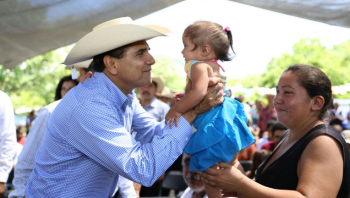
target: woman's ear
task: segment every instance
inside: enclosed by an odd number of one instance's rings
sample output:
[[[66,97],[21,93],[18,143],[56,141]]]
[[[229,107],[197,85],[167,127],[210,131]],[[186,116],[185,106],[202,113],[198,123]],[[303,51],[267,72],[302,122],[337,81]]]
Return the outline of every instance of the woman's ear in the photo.
[[[209,55],[212,49],[210,45],[204,45],[200,48],[202,48],[202,56],[205,57]]]
[[[115,75],[119,72],[117,72],[117,67],[118,63],[117,59],[109,55],[105,55],[107,56],[104,56],[103,61],[105,65],[106,68],[110,74]]]
[[[325,103],[325,101],[323,97],[324,96],[319,96],[321,95],[317,96],[316,96],[312,98],[312,103],[311,110],[312,110],[316,111],[321,110]]]

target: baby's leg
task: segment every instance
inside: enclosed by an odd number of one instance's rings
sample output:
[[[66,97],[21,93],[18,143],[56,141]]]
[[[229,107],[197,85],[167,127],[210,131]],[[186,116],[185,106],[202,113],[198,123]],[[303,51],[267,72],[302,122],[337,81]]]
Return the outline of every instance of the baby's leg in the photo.
[[[219,188],[211,186],[207,184],[205,184],[205,188],[208,198],[221,198],[221,190]]]

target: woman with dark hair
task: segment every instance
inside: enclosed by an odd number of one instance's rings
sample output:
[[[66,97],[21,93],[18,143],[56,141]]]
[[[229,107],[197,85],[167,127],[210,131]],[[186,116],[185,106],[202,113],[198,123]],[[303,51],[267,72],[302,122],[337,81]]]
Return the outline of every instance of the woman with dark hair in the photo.
[[[281,139],[271,155],[267,158],[257,170],[256,175],[256,181],[251,180],[229,164],[222,162],[216,165],[222,168],[218,169],[214,166],[206,170],[203,174],[204,181],[208,184],[221,188],[225,194],[236,192],[248,198],[253,197],[312,197],[323,198],[337,197],[341,198],[350,197],[350,153],[344,138],[332,127],[327,124],[324,120],[325,112],[333,106],[331,83],[327,76],[320,70],[315,67],[304,65],[293,65],[286,69],[281,76],[276,87],[276,95],[273,102],[277,112],[278,121],[290,129],[283,134]]]
[[[72,88],[78,85],[78,81],[72,79],[71,75],[69,75],[64,77],[59,81],[59,82],[56,89],[55,96],[55,101],[62,99],[67,92]]]

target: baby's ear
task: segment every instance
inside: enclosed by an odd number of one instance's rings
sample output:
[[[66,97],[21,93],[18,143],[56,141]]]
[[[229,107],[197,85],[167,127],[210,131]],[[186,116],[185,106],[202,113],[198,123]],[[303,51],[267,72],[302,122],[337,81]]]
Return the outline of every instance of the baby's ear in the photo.
[[[206,44],[207,45],[203,45],[202,48],[202,56],[204,56],[204,57],[209,55],[212,49],[211,46]]]

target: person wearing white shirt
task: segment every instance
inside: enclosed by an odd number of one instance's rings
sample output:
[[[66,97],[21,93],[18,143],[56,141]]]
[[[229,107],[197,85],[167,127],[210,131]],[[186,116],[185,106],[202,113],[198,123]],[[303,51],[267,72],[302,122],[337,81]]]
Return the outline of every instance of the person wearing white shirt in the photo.
[[[12,104],[10,99],[8,95],[0,90],[0,148],[0,197],[2,197],[5,191],[6,187],[6,183],[10,172],[13,166],[13,158],[15,154],[16,136],[16,131],[14,119],[14,113]]]

